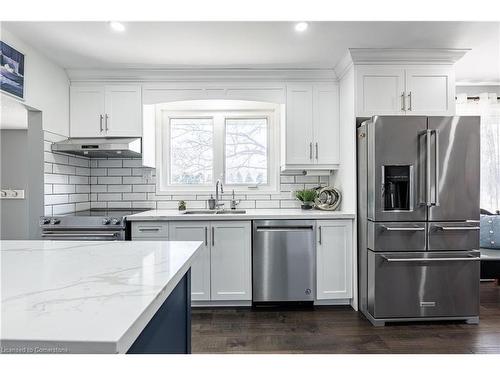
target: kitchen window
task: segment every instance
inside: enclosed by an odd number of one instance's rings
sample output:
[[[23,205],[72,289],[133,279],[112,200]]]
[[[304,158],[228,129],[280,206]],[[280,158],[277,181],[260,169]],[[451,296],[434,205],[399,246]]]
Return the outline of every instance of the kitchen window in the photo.
[[[215,182],[219,179],[223,182],[226,191],[234,190],[238,192],[270,193],[278,191],[279,169],[278,108],[274,105],[263,103],[251,105],[247,102],[238,109],[237,101],[217,101],[219,108],[210,109],[206,101],[200,101],[204,104],[192,103],[190,107],[185,104],[179,109],[172,105],[165,105],[157,108],[157,119],[160,123],[159,129],[161,142],[158,147],[160,153],[157,168],[157,193],[162,194],[206,193],[213,191]],[[220,106],[229,108],[219,110]]]

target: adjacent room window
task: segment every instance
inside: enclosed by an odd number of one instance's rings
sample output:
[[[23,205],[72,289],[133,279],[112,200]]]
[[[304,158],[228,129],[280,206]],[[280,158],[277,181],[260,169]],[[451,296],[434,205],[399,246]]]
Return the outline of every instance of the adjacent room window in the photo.
[[[161,141],[158,145],[161,155],[157,163],[158,187],[157,191],[161,194],[213,191],[215,182],[219,179],[224,183],[227,192],[233,189],[237,191],[274,192],[278,190],[279,170],[279,149],[277,125],[279,117],[275,105],[263,103],[251,106],[247,103],[240,109],[235,101],[229,101],[228,109],[210,109],[207,101],[198,101],[202,103],[193,102],[191,106],[184,104],[179,110],[172,105],[158,105],[157,110],[157,121],[160,121]],[[223,107],[227,104],[219,101],[217,107]]]
[[[499,93],[485,93],[478,96],[469,96],[469,99],[466,94],[457,95],[457,115],[479,115],[481,119],[481,145],[480,172],[481,176],[480,189],[480,207],[494,213],[496,210],[500,210],[500,102],[498,99]]]

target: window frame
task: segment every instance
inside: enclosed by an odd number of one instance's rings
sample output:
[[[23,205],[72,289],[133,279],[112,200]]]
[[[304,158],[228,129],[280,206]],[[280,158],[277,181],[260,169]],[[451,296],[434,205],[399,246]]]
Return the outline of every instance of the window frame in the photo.
[[[156,105],[156,148],[157,152],[156,163],[156,195],[194,195],[198,194],[206,196],[214,191],[215,182],[220,178],[226,191],[234,190],[238,194],[270,194],[279,192],[280,156],[280,108],[278,104],[255,102],[255,105],[249,105],[247,101],[242,107],[238,108],[235,101],[217,101],[222,103],[229,102],[227,107],[216,107],[212,109],[206,109],[206,100],[202,100],[201,109],[196,109],[196,102],[189,106],[181,105],[179,110],[172,102],[161,105]],[[184,184],[170,184],[171,143],[170,132],[172,119],[185,119],[188,118],[213,118],[213,183],[196,185]],[[226,147],[225,140],[227,119],[246,119],[258,118],[267,118],[267,142],[268,184],[225,184],[226,154]]]

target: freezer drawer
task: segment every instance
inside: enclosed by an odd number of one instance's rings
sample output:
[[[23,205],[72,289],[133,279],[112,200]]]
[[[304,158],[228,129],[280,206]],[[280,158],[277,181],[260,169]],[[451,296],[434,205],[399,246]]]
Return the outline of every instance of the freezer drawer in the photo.
[[[368,248],[374,251],[383,251],[387,252],[394,251],[426,251],[426,222],[385,222],[379,223],[368,221]]]
[[[479,250],[479,228],[480,230],[479,222],[433,222],[428,224],[428,251],[451,250]]]
[[[479,297],[480,263],[479,252],[460,252],[376,253],[368,251],[368,311],[376,318],[462,317],[468,317],[479,316]]]

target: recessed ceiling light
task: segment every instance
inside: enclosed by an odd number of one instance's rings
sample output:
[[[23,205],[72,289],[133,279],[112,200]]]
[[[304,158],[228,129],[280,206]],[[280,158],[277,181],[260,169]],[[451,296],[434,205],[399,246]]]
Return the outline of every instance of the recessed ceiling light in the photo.
[[[115,21],[111,21],[109,24],[112,30],[119,32],[121,32],[125,31],[125,27],[122,23]]]
[[[308,29],[308,24],[305,22],[300,22],[295,25],[295,30],[298,32],[303,32]]]

